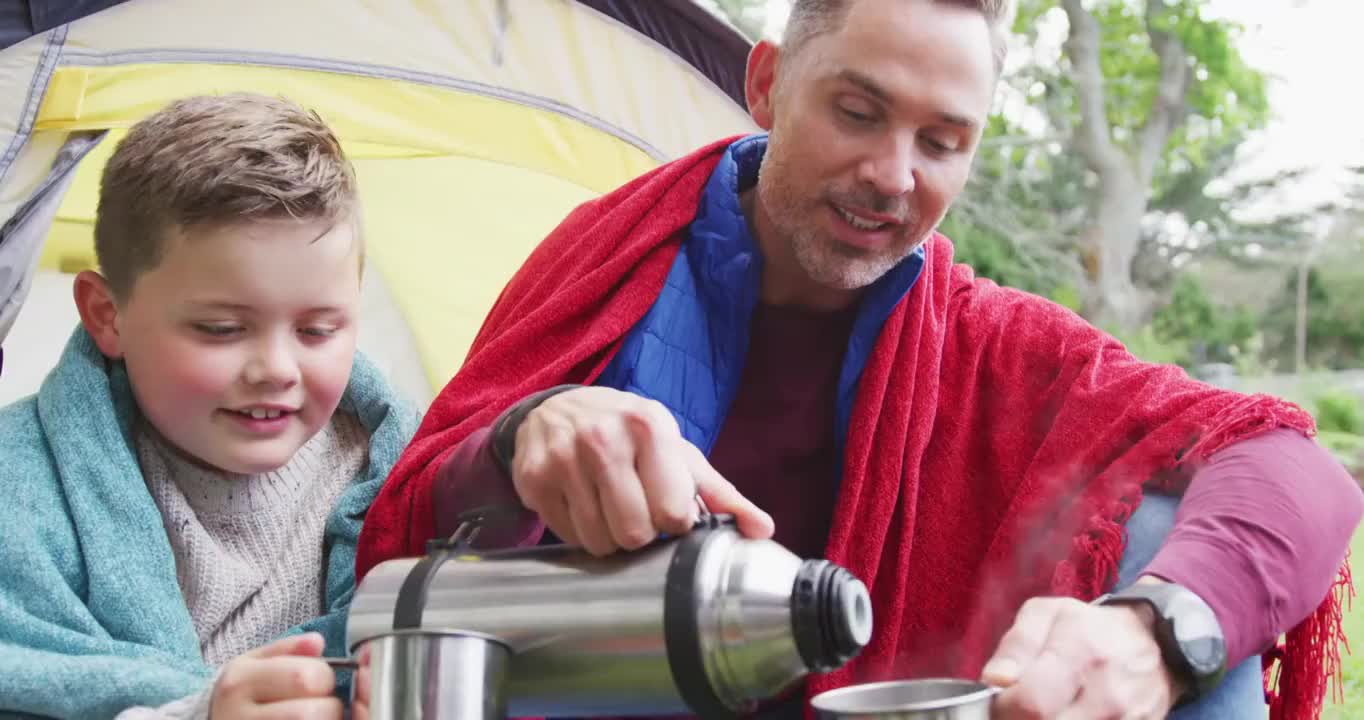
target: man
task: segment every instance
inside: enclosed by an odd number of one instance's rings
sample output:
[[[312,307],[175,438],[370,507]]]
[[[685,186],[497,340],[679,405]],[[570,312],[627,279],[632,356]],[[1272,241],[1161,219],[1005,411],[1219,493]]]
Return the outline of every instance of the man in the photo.
[[[687,532],[701,499],[713,511],[735,513],[741,530],[844,565],[869,585],[877,624],[871,643],[847,668],[807,682],[807,695],[851,682],[931,674],[978,676],[1006,688],[994,703],[996,718],[1161,718],[1178,703],[1186,717],[1246,717],[1264,710],[1256,658],[1290,628],[1274,710],[1282,717],[1314,717],[1323,695],[1323,657],[1334,651],[1336,598],[1329,591],[1364,506],[1358,486],[1310,439],[1311,417],[1280,400],[1228,393],[1191,381],[1178,369],[1139,363],[1117,343],[1053,303],[974,279],[934,229],[965,184],[1003,60],[1003,3],[980,0],[796,0],[782,46],[760,42],[751,53],[746,81],[750,112],[767,134],[712,144],[579,208],[544,241],[498,299],[462,368],[436,402],[366,520],[357,573],[389,557],[421,553],[425,539],[452,531],[456,513],[488,502],[518,502],[530,512],[498,542],[535,543],[545,530],[598,554],[639,547],[662,533]],[[1186,641],[1195,625],[1204,644]]]

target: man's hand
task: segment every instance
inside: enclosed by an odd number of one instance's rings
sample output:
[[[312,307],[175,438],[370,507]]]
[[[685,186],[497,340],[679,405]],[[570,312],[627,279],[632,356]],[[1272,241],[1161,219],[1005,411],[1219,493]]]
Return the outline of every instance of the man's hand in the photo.
[[[234,720],[238,718],[269,720],[341,720],[343,705],[333,694],[335,675],[329,666],[319,659],[324,646],[324,639],[316,632],[282,639],[234,658],[225,665],[212,691],[210,717],[214,720]]]
[[[1166,717],[1179,692],[1162,658],[1152,630],[1153,617],[1148,609],[1133,607],[1102,607],[1067,598],[1034,598],[1025,603],[981,675],[983,682],[1005,688],[995,699],[992,714],[994,720],[1032,720],[1045,717],[1060,720],[1146,719]]]
[[[682,534],[690,530],[698,516],[697,495],[713,513],[734,513],[740,531],[748,537],[767,538],[773,533],[773,520],[712,468],[699,450],[682,437],[675,419],[662,404],[610,388],[585,387],[556,394],[530,412],[517,430],[512,472],[514,486],[524,506],[537,513],[557,536],[600,556],[622,549],[636,549],[655,539],[661,533]]]

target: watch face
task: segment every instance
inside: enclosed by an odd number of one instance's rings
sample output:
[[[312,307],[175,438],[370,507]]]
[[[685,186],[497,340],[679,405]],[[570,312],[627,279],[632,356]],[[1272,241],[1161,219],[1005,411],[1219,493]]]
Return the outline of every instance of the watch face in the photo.
[[[1171,620],[1174,637],[1196,674],[1205,675],[1220,672],[1225,664],[1226,654],[1225,640],[1213,611],[1199,598],[1188,590],[1172,594],[1163,614]]]

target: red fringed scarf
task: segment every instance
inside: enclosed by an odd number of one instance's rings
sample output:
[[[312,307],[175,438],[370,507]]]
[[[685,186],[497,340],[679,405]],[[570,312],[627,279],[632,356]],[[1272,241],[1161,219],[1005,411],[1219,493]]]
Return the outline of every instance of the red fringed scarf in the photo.
[[[1232,442],[1281,426],[1312,432],[1310,415],[1272,397],[1235,394],[1192,381],[1178,368],[1141,363],[1073,313],[1029,295],[976,279],[967,267],[953,264],[950,241],[937,235],[926,244],[927,262],[918,283],[886,322],[860,380],[847,442],[844,472],[826,557],[861,577],[872,593],[877,628],[871,643],[848,667],[808,682],[809,694],[855,682],[927,674],[975,677],[1025,598],[1043,594],[1093,599],[1112,583],[1124,545],[1123,524],[1140,502],[1143,484],[1179,492],[1192,466]],[[385,559],[420,554],[433,532],[431,489],[433,474],[456,444],[527,394],[562,383],[591,383],[658,295],[726,140],[656,169],[607,195],[578,207],[532,254],[494,305],[459,372],[442,391],[367,516],[358,549],[357,578]],[[1299,720],[1318,716],[1328,677],[1338,672],[1341,595],[1350,587],[1345,567],[1340,582],[1313,615],[1289,633],[1284,647],[1267,657],[1279,670],[1265,675],[1275,720]]]

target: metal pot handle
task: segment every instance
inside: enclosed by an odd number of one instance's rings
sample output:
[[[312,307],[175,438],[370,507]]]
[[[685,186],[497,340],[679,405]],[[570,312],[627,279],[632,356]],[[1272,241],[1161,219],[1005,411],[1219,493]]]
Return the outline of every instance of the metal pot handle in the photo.
[[[451,558],[468,552],[481,530],[492,522],[519,513],[521,508],[509,505],[486,505],[466,511],[457,516],[459,523],[454,533],[447,538],[439,538],[427,541],[427,555],[412,567],[399,590],[395,603],[393,630],[412,630],[421,628],[430,583],[441,565]]]

